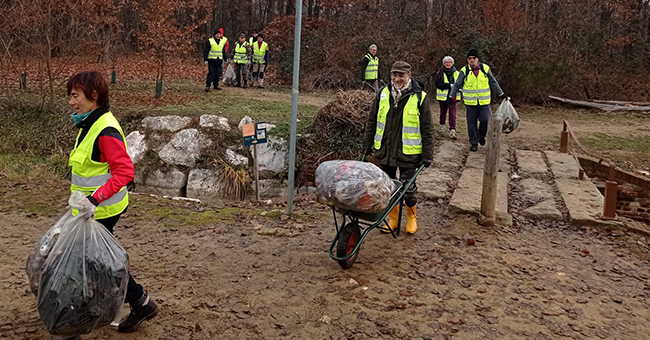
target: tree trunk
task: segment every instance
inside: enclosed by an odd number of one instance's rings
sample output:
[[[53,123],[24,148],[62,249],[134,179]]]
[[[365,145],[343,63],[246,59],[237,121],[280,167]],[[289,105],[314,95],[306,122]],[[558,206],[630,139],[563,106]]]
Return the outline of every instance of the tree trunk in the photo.
[[[52,48],[51,35],[51,22],[52,10],[51,6],[52,4],[52,0],[48,0],[47,5],[46,30],[45,28],[46,48],[46,69],[48,77],[49,87],[49,101],[47,105],[47,110],[52,110],[54,102],[54,78],[52,70],[52,61],[51,52]]]

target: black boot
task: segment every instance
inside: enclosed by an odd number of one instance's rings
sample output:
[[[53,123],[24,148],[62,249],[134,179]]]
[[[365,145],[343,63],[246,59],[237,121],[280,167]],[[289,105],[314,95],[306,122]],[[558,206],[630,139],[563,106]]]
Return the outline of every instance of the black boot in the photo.
[[[210,86],[206,86],[205,91],[205,92],[209,92],[210,90]]]
[[[131,312],[127,318],[119,324],[118,329],[119,332],[126,333],[134,331],[143,321],[151,319],[157,315],[159,310],[156,304],[147,295],[143,295],[139,300],[131,304]]]
[[[247,88],[247,82],[245,79],[243,86],[241,87],[246,88]]]

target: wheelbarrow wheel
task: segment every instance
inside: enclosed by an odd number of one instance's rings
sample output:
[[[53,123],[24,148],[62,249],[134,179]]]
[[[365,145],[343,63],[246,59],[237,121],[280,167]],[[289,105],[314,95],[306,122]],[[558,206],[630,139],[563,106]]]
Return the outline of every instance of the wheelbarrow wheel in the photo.
[[[354,249],[360,241],[361,237],[361,233],[358,224],[354,222],[350,222],[342,230],[337,243],[337,257],[344,257],[350,255]],[[358,256],[358,249],[355,254],[346,260],[339,260],[338,262],[341,267],[345,269],[351,268]]]

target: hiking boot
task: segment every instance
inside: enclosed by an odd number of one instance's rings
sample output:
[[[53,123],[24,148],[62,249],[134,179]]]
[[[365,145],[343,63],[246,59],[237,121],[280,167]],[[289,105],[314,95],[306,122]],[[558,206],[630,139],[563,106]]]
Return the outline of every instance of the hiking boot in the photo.
[[[452,140],[456,140],[457,138],[455,129],[451,129],[450,132],[450,137]]]
[[[210,87],[208,86],[206,86],[205,91],[205,92],[209,92],[210,91]]]
[[[156,304],[147,295],[143,295],[144,300],[141,304],[135,303],[131,307],[131,311],[127,318],[119,324],[118,329],[119,332],[126,333],[134,331],[143,321],[151,319],[157,315],[159,310]],[[140,307],[134,307],[134,305],[139,306]]]
[[[243,82],[245,83],[243,84],[242,88],[246,89],[248,86],[247,87],[247,82]]]
[[[263,79],[260,79],[259,83],[259,87],[262,88],[264,88]]]
[[[223,89],[217,86],[213,89],[221,91]]]
[[[446,126],[444,124],[440,124],[439,132],[442,133],[444,133],[446,130]]]
[[[480,145],[483,146],[484,146],[486,142],[485,137],[480,137],[479,142]]]
[[[475,144],[473,144],[472,146],[471,144],[470,151],[472,152],[476,152],[478,148],[479,147]]]

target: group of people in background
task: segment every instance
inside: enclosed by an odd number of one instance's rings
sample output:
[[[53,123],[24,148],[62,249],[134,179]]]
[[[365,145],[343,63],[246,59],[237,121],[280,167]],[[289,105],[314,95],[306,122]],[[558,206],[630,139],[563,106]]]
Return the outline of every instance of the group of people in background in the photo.
[[[256,85],[263,88],[264,73],[269,63],[269,50],[268,45],[264,40],[264,35],[255,31],[247,40],[245,32],[240,33],[231,53],[230,45],[228,39],[224,35],[224,29],[218,28],[204,46],[204,62],[208,67],[205,91],[209,92],[212,86],[215,90],[222,90],[219,86],[219,82],[222,76],[224,68],[224,61],[229,62],[234,64],[235,77],[235,86],[240,87],[247,88],[249,80],[252,86]]]
[[[470,49],[467,55],[467,65],[459,69],[455,67],[455,60],[450,56],[445,56],[442,61],[442,66],[433,78],[436,89],[436,98],[440,107],[439,132],[443,133],[447,131],[446,120],[449,115],[449,135],[451,139],[457,139],[456,124],[457,104],[462,100],[466,109],[467,127],[470,146],[470,151],[474,152],[478,150],[479,145],[483,146],[486,142],[485,138],[487,131],[488,120],[491,114],[490,104],[493,92],[501,99],[507,98],[491,70],[487,64],[480,62],[479,53],[476,49]],[[379,84],[379,58],[377,54],[377,45],[371,44],[367,54],[362,58],[361,65],[363,81],[376,92],[380,91]]]

